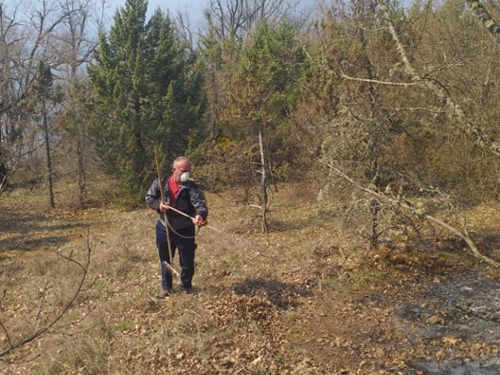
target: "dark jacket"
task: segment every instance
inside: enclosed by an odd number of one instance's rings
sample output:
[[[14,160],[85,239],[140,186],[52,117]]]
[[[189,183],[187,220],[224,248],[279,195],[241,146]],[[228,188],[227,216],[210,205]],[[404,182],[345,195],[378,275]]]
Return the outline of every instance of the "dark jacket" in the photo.
[[[199,215],[205,220],[208,215],[208,209],[206,205],[204,196],[200,188],[192,181],[188,181],[181,186],[175,202],[174,208],[192,217]],[[160,185],[157,177],[152,184],[145,197],[146,202],[150,208],[158,212],[162,221],[164,217],[163,213],[159,210],[159,206],[161,199]],[[173,229],[181,229],[194,225],[191,219],[184,216],[172,210],[167,210],[167,218],[169,223]],[[164,192],[165,203],[170,204],[170,191],[168,182],[172,175],[162,178],[162,185]]]

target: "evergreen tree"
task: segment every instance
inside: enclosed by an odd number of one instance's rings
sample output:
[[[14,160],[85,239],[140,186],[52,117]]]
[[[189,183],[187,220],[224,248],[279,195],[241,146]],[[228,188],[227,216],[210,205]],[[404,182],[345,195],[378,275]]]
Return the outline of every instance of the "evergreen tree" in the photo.
[[[117,11],[108,39],[105,35],[100,35],[99,44],[95,56],[95,62],[89,69],[89,74],[96,93],[96,114],[98,115],[92,130],[98,151],[109,171],[117,177],[122,189],[134,196],[139,196],[154,175],[154,147],[159,146],[163,151],[166,159],[172,159],[185,151],[189,137],[199,127],[204,108],[204,101],[201,89],[201,75],[194,70],[194,57],[189,55],[186,46],[182,44],[176,34],[174,26],[169,17],[158,9],[146,23],[147,0],[127,0],[125,7]]]
[[[249,38],[243,49],[240,63],[235,69],[232,81],[233,85],[228,92],[234,111],[238,117],[243,117],[258,128],[262,126],[274,128],[282,123],[299,100],[301,80],[305,73],[306,57],[300,42],[297,38],[297,27],[287,21],[283,21],[275,26],[263,22]]]
[[[249,37],[242,48],[239,62],[234,68],[230,83],[226,88],[226,101],[228,105],[223,115],[226,122],[239,124],[241,136],[255,141],[259,132],[263,133],[267,152],[273,155],[273,163],[277,167],[291,163],[295,155],[288,150],[291,141],[287,129],[290,114],[294,111],[300,98],[301,84],[308,71],[308,66],[302,43],[298,37],[299,33],[298,26],[289,20],[283,20],[277,24],[262,22]]]

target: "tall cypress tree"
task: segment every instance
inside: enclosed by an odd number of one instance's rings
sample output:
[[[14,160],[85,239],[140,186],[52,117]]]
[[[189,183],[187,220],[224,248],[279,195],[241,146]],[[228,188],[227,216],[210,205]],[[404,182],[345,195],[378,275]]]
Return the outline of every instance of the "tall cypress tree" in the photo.
[[[123,189],[132,195],[142,195],[142,189],[148,185],[154,173],[154,147],[159,146],[164,150],[165,160],[172,159],[185,151],[188,143],[188,135],[199,126],[204,107],[204,101],[199,89],[201,77],[194,70],[191,56],[176,34],[174,25],[168,17],[158,9],[146,23],[147,0],[127,0],[125,7],[118,10],[108,37],[101,34],[95,56],[95,61],[89,69],[89,74],[96,93],[96,121],[92,130],[98,151],[109,171],[117,177]]]

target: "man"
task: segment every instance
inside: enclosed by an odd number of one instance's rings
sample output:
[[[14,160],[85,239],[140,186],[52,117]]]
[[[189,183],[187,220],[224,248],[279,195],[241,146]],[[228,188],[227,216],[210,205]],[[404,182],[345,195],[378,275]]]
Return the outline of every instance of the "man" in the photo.
[[[186,157],[177,157],[173,163],[172,175],[162,178],[161,185],[166,202],[162,202],[162,194],[160,190],[160,182],[157,177],[146,194],[146,204],[160,214],[160,219],[156,224],[156,243],[161,264],[162,282],[162,287],[157,297],[164,298],[170,294],[172,289],[172,276],[163,262],[172,263],[174,259],[170,259],[167,238],[171,241],[170,246],[173,258],[177,248],[179,252],[179,261],[181,268],[181,290],[186,293],[190,293],[192,289],[192,281],[194,273],[194,259],[197,246],[195,242],[195,225],[202,226],[208,215],[208,210],[201,190],[189,177],[191,169],[191,162]],[[175,211],[180,211],[188,216],[185,216]],[[168,225],[169,231],[167,236],[166,228]]]

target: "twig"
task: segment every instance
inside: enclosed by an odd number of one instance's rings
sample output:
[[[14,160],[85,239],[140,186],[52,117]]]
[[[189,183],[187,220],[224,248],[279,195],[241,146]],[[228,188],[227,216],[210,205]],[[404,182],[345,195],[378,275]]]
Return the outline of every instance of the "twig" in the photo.
[[[33,328],[33,333],[35,333],[43,307],[46,293],[49,283],[47,282],[43,288],[42,291],[42,295],[36,316]]]
[[[15,350],[29,343],[42,336],[57,324],[68,311],[82,290],[85,281],[87,277],[91,258],[91,249],[89,241],[89,230],[87,230],[87,253],[86,260],[84,264],[74,259],[70,255],[69,257],[59,252],[57,254],[68,261],[77,265],[82,271],[82,276],[74,293],[70,299],[65,305],[62,311],[48,324],[46,326],[34,331],[31,335],[15,343],[11,341],[8,331],[4,324],[0,322],[0,324],[6,335],[9,344],[8,348],[0,352],[0,358],[9,354]]]
[[[374,79],[367,79],[348,76],[342,73],[339,73],[339,76],[345,79],[353,81],[360,82],[373,83],[381,85],[398,86],[408,87],[413,86],[420,84],[420,82],[404,82],[386,81],[382,81]]]

